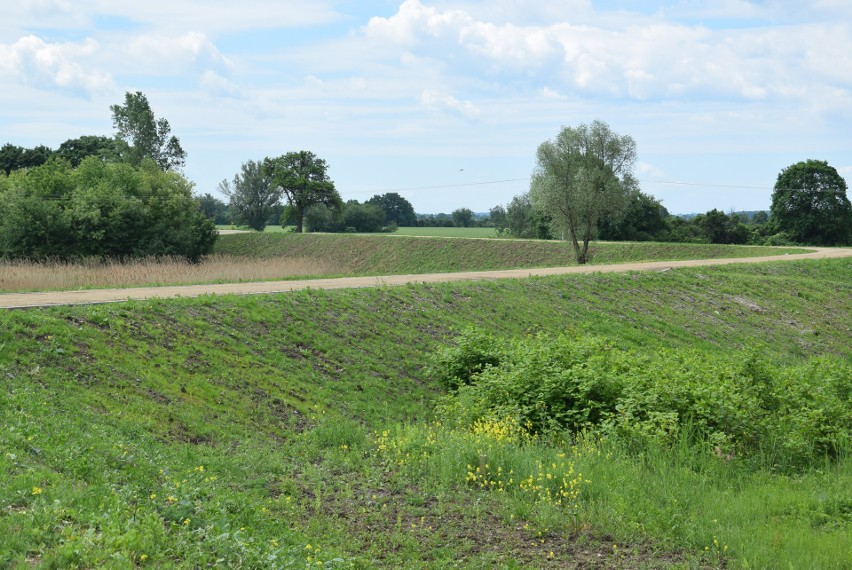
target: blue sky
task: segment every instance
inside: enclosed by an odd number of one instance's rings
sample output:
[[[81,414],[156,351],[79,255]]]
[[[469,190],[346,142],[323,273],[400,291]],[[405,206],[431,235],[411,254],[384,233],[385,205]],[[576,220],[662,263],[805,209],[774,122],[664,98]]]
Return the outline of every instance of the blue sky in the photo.
[[[157,115],[168,119],[189,156],[185,173],[200,193],[214,193],[220,180],[232,178],[244,161],[309,149],[330,163],[330,174],[344,199],[366,200],[374,194],[395,191],[410,199],[418,212],[448,212],[464,206],[481,212],[527,191],[537,146],[566,127],[599,119],[636,140],[639,156],[636,173],[644,191],[657,197],[673,213],[769,208],[772,187],[780,169],[808,158],[826,160],[852,182],[852,4],[848,0],[754,1],[739,0],[652,2],[562,0],[406,1],[182,0],[18,0],[5,8],[0,27],[0,144],[59,146],[62,141],[84,135],[113,133],[109,105],[122,102],[125,91],[144,91]]]

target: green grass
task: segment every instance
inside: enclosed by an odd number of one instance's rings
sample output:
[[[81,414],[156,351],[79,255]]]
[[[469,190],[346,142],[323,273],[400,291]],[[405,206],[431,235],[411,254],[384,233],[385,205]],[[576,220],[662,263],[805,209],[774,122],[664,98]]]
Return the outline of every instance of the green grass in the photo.
[[[498,238],[499,236],[494,228],[471,227],[472,228],[446,227],[399,227],[394,235],[409,236],[437,237],[474,238]]]
[[[348,268],[348,274],[361,275],[405,274],[564,266],[576,264],[568,245],[564,241],[453,239],[404,236],[335,234],[248,233],[221,236],[213,253],[240,256],[275,257],[279,256],[325,260],[335,266]],[[704,259],[778,255],[810,251],[806,249],[694,244],[642,243],[606,243],[593,244],[593,264],[605,264],[663,260]]]
[[[433,404],[443,391],[426,371],[433,357],[459,331],[473,324],[510,338],[537,331],[589,333],[610,338],[623,348],[642,350],[685,347],[706,351],[707,358],[755,345],[778,363],[793,363],[813,354],[852,359],[852,263],[846,259],[713,267],[663,272],[562,277],[240,297],[212,297],[3,312],[0,321],[0,567],[176,567],[283,567],[289,564],[329,567],[509,567],[556,568],[578,563],[619,567],[848,567],[852,470],[848,455],[799,473],[782,475],[682,448],[635,452],[612,442],[575,442],[576,449],[551,441],[493,446],[486,456],[532,473],[556,459],[570,461],[583,476],[578,499],[566,509],[518,493],[502,495],[468,484],[468,465],[479,466],[482,443],[472,433],[434,424]]]

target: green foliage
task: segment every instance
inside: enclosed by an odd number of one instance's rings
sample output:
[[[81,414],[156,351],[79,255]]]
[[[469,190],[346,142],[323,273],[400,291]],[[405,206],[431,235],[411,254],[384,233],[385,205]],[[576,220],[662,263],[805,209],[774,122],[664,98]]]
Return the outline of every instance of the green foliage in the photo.
[[[378,206],[384,211],[386,224],[394,223],[398,226],[415,226],[417,223],[417,218],[412,204],[406,199],[397,193],[393,192],[380,195],[375,195],[365,203]]]
[[[475,220],[473,211],[467,208],[459,208],[451,213],[454,227],[469,227],[474,226]]]
[[[57,156],[70,162],[72,167],[77,168],[86,157],[94,156],[105,162],[121,162],[129,158],[130,148],[125,140],[118,138],[111,138],[104,136],[93,136],[89,135],[67,140],[60,145],[56,152]]]
[[[44,145],[40,145],[30,149],[6,143],[0,149],[0,171],[8,175],[11,171],[15,170],[31,168],[44,164],[53,155],[53,151]]]
[[[773,223],[778,230],[785,233],[796,242],[815,245],[844,245],[852,243],[852,204],[848,198],[846,182],[834,168],[824,161],[808,160],[787,167],[779,173],[772,196],[771,214]]]
[[[595,236],[599,220],[606,218],[618,219],[623,215],[630,193],[636,190],[638,184],[632,173],[636,157],[636,144],[630,136],[614,133],[606,123],[596,120],[590,125],[582,124],[574,128],[564,126],[554,140],[542,143],[537,150],[537,165],[532,177],[530,195],[533,207],[551,217],[555,232],[570,240],[578,263],[583,264],[589,260],[588,244]]]
[[[653,364],[656,351],[724,360],[739,347],[767,342],[763,352],[774,369],[781,360],[808,396],[827,402],[800,355],[829,354],[849,359],[850,260],[834,260],[723,266],[621,275],[592,275],[232,297],[224,296],[1,312],[0,322],[0,567],[21,567],[324,567],[328,568],[663,567],[844,568],[852,542],[848,512],[852,475],[850,456],[820,461],[792,476],[759,468],[762,461],[720,458],[687,434],[657,446],[652,436],[532,435],[513,418],[499,417],[463,425],[435,424],[432,404],[445,390],[425,374],[431,355],[444,351],[456,331],[485,330],[509,352],[533,330],[580,340],[587,346],[605,336],[611,361],[633,354]],[[380,237],[301,235],[273,246],[353,251]],[[244,248],[272,248],[265,234],[247,234]],[[725,252],[740,248],[702,246],[697,250]],[[831,384],[848,388],[841,374]]]
[[[161,170],[173,170],[183,168],[186,160],[186,153],[181,146],[178,138],[171,134],[171,128],[167,118],[156,119],[145,94],[137,91],[136,93],[125,92],[124,104],[110,106],[118,139],[124,140],[129,146],[128,157],[131,164],[137,166],[147,159],[152,159]]]
[[[660,202],[653,197],[638,190],[634,190],[630,193],[623,217],[619,218],[603,217],[598,222],[598,237],[603,240],[628,241],[667,241],[669,230],[668,219],[670,215]]]
[[[528,192],[514,197],[506,208],[505,215],[504,229],[511,237],[529,239],[551,239],[551,216],[534,209]]]
[[[490,333],[474,328],[468,328],[452,340],[453,344],[441,350],[436,356],[430,370],[433,377],[437,379],[442,385],[451,390],[455,390],[461,386],[471,384],[475,376],[483,372],[486,368],[499,365],[504,351],[503,342]]]
[[[332,181],[328,175],[328,164],[313,153],[308,151],[289,152],[289,153],[273,159],[266,158],[263,163],[264,174],[270,178],[272,186],[280,189],[294,211],[296,222],[296,232],[301,234],[305,215],[311,206],[321,205],[338,210],[342,209],[342,201]]]
[[[239,225],[245,225],[258,231],[263,231],[275,207],[281,199],[282,189],[273,185],[271,178],[261,162],[249,161],[242,164],[240,173],[236,174],[231,183],[227,179],[220,182],[219,190],[230,199],[230,207],[232,214],[232,221]]]
[[[227,204],[208,193],[197,197],[199,211],[208,219],[212,220],[217,225],[231,225],[232,219],[228,204]]]
[[[217,236],[214,224],[198,212],[191,191],[192,184],[175,172],[163,172],[150,160],[137,169],[126,164],[104,163],[95,156],[83,160],[76,170],[66,161],[53,160],[40,167],[12,173],[4,183],[6,190],[0,193],[0,207],[6,214],[0,220],[0,255],[9,258],[66,258],[88,256],[106,256],[110,257],[175,255],[196,261],[211,250]]]
[[[685,434],[727,453],[758,457],[770,467],[806,467],[826,456],[835,457],[850,450],[852,439],[852,366],[847,362],[818,358],[796,367],[777,367],[754,352],[710,357],[703,351],[659,350],[650,355],[620,350],[612,343],[596,337],[538,336],[513,343],[498,343],[483,333],[469,332],[458,340],[456,349],[442,352],[435,363],[441,381],[459,389],[444,407],[462,415],[463,424],[484,418],[512,417],[535,432],[550,432],[567,429],[575,433],[589,431],[629,440],[636,438],[672,443]]]

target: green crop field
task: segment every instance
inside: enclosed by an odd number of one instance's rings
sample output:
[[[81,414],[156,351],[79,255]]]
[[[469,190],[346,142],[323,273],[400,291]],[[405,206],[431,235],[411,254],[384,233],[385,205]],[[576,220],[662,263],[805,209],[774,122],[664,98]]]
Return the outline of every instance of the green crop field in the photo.
[[[852,260],[842,259],[680,269],[657,273],[605,274],[236,297],[212,297],[0,312],[0,567],[469,568],[848,568],[852,546],[852,385]]]

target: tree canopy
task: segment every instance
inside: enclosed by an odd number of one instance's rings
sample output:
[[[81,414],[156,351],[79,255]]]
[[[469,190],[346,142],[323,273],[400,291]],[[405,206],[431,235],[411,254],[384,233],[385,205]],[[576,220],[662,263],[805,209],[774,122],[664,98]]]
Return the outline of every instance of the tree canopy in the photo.
[[[379,195],[375,195],[365,203],[380,207],[385,213],[385,223],[389,224],[394,223],[398,226],[409,227],[417,225],[417,219],[415,211],[412,204],[398,193],[392,192]]]
[[[777,230],[785,233],[795,242],[816,245],[843,245],[852,243],[852,206],[847,196],[847,184],[834,167],[830,166],[826,161],[808,160],[791,165],[779,173],[772,196],[771,211],[771,219]]]
[[[274,187],[280,188],[294,212],[296,220],[296,232],[303,232],[305,213],[311,206],[320,205],[341,211],[343,206],[342,200],[328,174],[328,165],[325,160],[319,158],[312,152],[303,150],[289,153],[273,159],[268,158],[264,160],[263,169]]]
[[[564,127],[554,140],[546,141],[539,146],[537,153],[537,164],[532,176],[530,195],[534,207],[550,216],[560,234],[569,237],[578,263],[585,263],[589,260],[588,245],[597,230],[598,222],[605,218],[620,219],[628,202],[628,195],[639,186],[632,173],[636,157],[636,145],[632,138],[614,133],[606,123],[596,120],[590,125],[582,124],[574,128]]]
[[[0,209],[4,214],[0,219],[0,256],[8,258],[74,258],[90,256],[112,257],[159,256],[175,255],[196,261],[210,251],[217,236],[215,226],[200,213],[191,192],[192,184],[178,173],[162,171],[152,160],[146,160],[138,167],[120,163],[106,163],[95,157],[87,157],[74,170],[67,160],[54,158],[40,166],[0,176]]]
[[[263,230],[275,207],[280,201],[283,189],[274,185],[269,175],[265,170],[262,162],[248,161],[242,165],[241,172],[235,175],[232,182],[224,179],[219,185],[219,190],[230,198],[230,206],[232,210],[233,221],[238,224],[243,224],[259,231]]]
[[[114,105],[110,107],[118,137],[129,143],[129,161],[134,165],[139,165],[146,158],[150,158],[163,170],[173,170],[183,168],[186,160],[186,153],[181,146],[178,138],[171,134],[170,123],[164,118],[156,118],[145,95],[141,92],[132,93],[126,92],[124,105]]]

